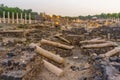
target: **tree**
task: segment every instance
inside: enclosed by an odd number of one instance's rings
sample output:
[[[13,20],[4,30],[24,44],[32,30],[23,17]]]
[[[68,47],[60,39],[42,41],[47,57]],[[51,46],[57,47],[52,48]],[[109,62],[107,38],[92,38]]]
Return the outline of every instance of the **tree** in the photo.
[[[14,12],[15,14],[15,19],[16,17],[16,13],[17,13],[21,14],[20,13],[26,14],[24,13],[28,14],[31,13],[32,19],[35,19],[35,15],[39,15],[38,14],[37,12],[32,12],[32,9],[25,9],[23,10],[17,7],[12,7],[4,6],[4,4],[0,4],[0,17],[4,16],[3,15],[3,11],[5,11],[6,12],[5,16],[7,16],[7,12],[11,12],[10,13],[10,18],[12,18],[12,12]],[[25,16],[26,15],[23,15],[23,19]],[[27,20],[28,18],[30,16],[27,16]],[[20,14],[18,17],[20,18]]]

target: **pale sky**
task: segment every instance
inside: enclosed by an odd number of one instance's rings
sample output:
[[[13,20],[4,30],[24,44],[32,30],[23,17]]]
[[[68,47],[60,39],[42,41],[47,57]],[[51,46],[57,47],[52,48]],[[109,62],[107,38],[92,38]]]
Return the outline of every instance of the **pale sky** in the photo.
[[[120,12],[120,0],[0,0],[0,4],[2,4],[2,3],[8,6],[13,7],[18,7],[24,9],[33,9],[31,10],[41,13],[39,12],[44,12],[48,14],[53,14],[65,16],[72,16],[87,15],[91,14],[91,15],[95,14],[106,13],[115,13],[113,12],[117,13]]]

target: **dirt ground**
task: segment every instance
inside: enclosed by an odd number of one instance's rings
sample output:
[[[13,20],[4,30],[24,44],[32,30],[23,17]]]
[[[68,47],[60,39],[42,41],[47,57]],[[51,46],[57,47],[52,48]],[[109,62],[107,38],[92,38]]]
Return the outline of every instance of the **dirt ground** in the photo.
[[[45,46],[46,49],[51,50],[52,48],[52,51],[57,50],[56,53],[58,52],[58,55],[62,55],[60,56],[66,55],[64,56],[65,62],[65,66],[60,68],[64,70],[64,75],[59,77],[49,71],[41,64],[42,67],[40,73],[38,73],[34,79],[35,80],[92,80],[91,77],[92,76],[94,76],[90,74],[92,74],[92,68],[90,64],[88,62],[88,56],[84,55],[83,54],[81,51],[79,46],[77,46],[72,50],[64,50],[52,47]],[[54,41],[59,42],[65,44],[66,44],[65,42],[61,41],[58,39],[54,39],[53,35],[57,34],[62,31],[58,30],[60,29],[48,28],[40,28],[40,29],[33,31],[27,34],[27,36],[25,37],[27,40],[28,41],[24,42],[18,44],[17,42],[10,42],[9,40],[9,43],[5,42],[3,42],[7,44],[3,47],[1,43],[1,49],[4,53],[0,55],[5,55],[5,53],[9,52],[11,49],[15,48],[16,45],[28,45],[29,43],[38,42],[42,39],[52,39]],[[7,38],[11,37],[10,38],[10,40],[13,38],[17,38],[17,36],[20,40],[21,37],[16,35],[14,37],[14,34],[8,35],[10,36],[3,34],[5,35],[0,35]],[[9,26],[7,29],[12,27]],[[2,27],[1,31],[3,29]],[[7,49],[8,47],[8,50],[6,50]],[[6,52],[3,51],[8,51]],[[4,49],[5,47],[5,50]]]
[[[79,41],[88,40],[94,38],[93,34],[86,34],[86,30],[83,28],[74,29],[74,28],[71,30],[62,30],[58,28],[44,27],[34,26],[36,27],[27,27],[27,29],[22,27],[23,28],[18,28],[17,26],[19,25],[17,25],[13,27],[13,28],[9,26],[6,28],[1,28],[0,31],[11,30],[23,30],[33,29],[33,31],[29,32],[24,36],[22,35],[24,34],[17,34],[13,33],[9,34],[10,33],[0,34],[1,38],[0,39],[0,49],[1,55],[0,53],[0,58],[4,57],[6,53],[13,49],[13,52],[15,47],[16,49],[16,46],[27,46],[31,43],[35,43],[37,44],[46,50],[47,50],[54,53],[55,54],[59,55],[65,59],[65,63],[64,66],[60,64],[57,64],[53,62],[52,63],[57,66],[64,71],[64,74],[61,76],[57,76],[48,70],[43,66],[43,64],[40,65],[40,71],[35,76],[32,80],[102,80],[100,79],[94,79],[96,75],[96,71],[93,64],[91,62],[91,57],[81,49],[81,45],[79,45]],[[74,46],[74,49],[70,50],[68,50],[62,49],[47,45],[40,44],[40,40],[43,39],[45,39],[61,43],[66,45],[73,46]],[[53,37],[57,34],[62,34],[62,36],[71,42],[70,44],[60,40],[60,39]],[[107,49],[103,48],[105,49],[99,49],[101,50],[96,51],[96,53],[100,53],[106,52],[114,48]],[[23,39],[21,38],[25,38],[25,41],[19,41]],[[9,38],[10,40],[4,40],[5,38]],[[45,58],[43,58],[50,62],[52,62],[51,61]],[[19,50],[18,48],[18,52],[15,52],[15,54],[18,54]],[[95,33],[95,37],[101,37],[96,35]],[[17,38],[19,39],[13,40],[11,39]],[[108,34],[104,34],[105,36]],[[102,74],[100,73],[98,72],[98,74]],[[93,51],[94,53],[95,51],[95,50]],[[40,55],[39,55],[40,57],[42,56]],[[73,36],[75,37],[70,37]],[[102,34],[101,36],[103,36]],[[103,52],[101,51],[103,50]],[[90,53],[92,53],[91,51]],[[30,78],[29,80],[31,80]]]
[[[42,71],[37,77],[37,80],[93,80],[92,76],[93,78],[93,72],[92,65],[88,64],[88,56],[82,54],[80,49],[78,48],[80,47],[76,47],[76,48],[72,50],[73,54],[72,56],[68,57],[65,58],[66,61],[65,68],[63,68],[64,72],[64,75],[60,77],[57,76],[50,72],[45,68],[43,66]],[[74,59],[74,57],[77,57],[77,59]]]

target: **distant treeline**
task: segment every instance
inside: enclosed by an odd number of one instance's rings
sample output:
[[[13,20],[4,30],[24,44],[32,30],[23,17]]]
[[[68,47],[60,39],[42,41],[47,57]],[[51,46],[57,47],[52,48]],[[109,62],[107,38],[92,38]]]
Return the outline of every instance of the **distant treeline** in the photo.
[[[94,17],[106,19],[109,18],[120,18],[120,13],[106,13],[108,14],[103,13],[98,15],[92,15],[84,16],[80,16],[77,18],[84,19],[90,19]]]
[[[12,18],[12,12],[14,12],[15,16],[16,19],[16,13],[18,13],[19,15],[18,17],[20,18],[20,15],[22,13],[23,13],[23,18],[25,18],[25,12],[27,15],[27,20],[29,17],[29,13],[30,13],[32,17],[30,18],[34,19],[37,14],[38,16],[38,13],[37,12],[33,12],[32,9],[23,9],[23,10],[17,7],[10,7],[3,5],[5,4],[0,4],[0,17],[3,17],[3,11],[5,11],[5,17],[9,16],[7,15],[8,13],[7,12],[11,13],[10,14],[10,18]]]
[[[88,19],[92,19],[94,17],[105,19],[112,18],[120,18],[120,13],[106,13],[108,14],[104,13],[102,13],[98,15],[90,15],[84,16],[80,16],[72,17],[68,16],[64,17],[70,19],[68,20],[79,19],[85,20]]]

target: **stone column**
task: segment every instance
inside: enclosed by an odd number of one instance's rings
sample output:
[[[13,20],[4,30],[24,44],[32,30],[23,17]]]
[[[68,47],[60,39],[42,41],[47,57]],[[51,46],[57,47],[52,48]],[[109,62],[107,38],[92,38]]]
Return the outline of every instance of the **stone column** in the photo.
[[[37,20],[34,20],[36,25],[37,21]]]
[[[25,24],[27,24],[27,14],[25,12]]]
[[[14,24],[15,23],[14,18],[14,12],[12,12],[12,23]]]
[[[117,22],[119,22],[119,18],[117,18]]]
[[[6,23],[5,18],[5,11],[3,11],[3,23]]]
[[[114,21],[117,22],[117,19],[115,17]]]
[[[0,18],[0,24],[1,22],[1,16]]]
[[[112,18],[112,21],[114,21],[114,18]]]
[[[117,18],[118,23],[119,22],[119,18]]]
[[[10,23],[10,13],[8,11],[8,23]]]
[[[22,25],[24,21],[23,20],[23,14],[21,12],[21,23]]]
[[[17,12],[16,17],[17,25],[19,23],[18,18],[18,14]]]
[[[29,12],[29,24],[31,24],[31,14]]]

